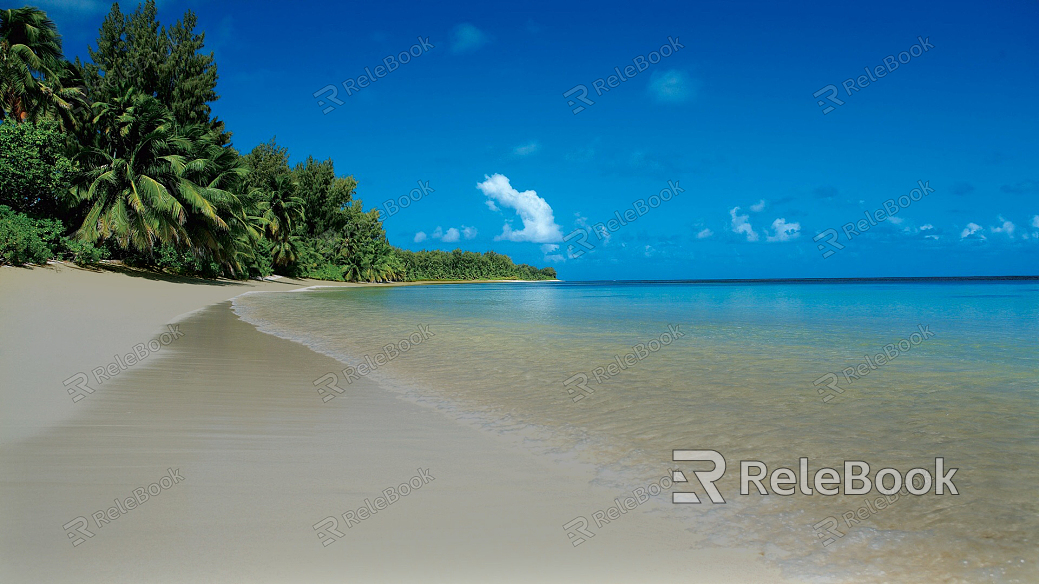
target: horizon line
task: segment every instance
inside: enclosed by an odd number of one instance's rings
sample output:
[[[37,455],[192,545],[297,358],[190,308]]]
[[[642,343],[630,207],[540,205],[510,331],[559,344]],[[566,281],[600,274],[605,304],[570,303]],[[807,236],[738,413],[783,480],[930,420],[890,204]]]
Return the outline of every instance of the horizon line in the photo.
[[[708,279],[667,279],[599,280],[557,280],[566,283],[719,283],[846,283],[869,282],[945,282],[968,281],[1032,281],[1039,280],[1039,275],[1003,275],[999,276],[904,276],[870,277],[796,278],[730,278]]]

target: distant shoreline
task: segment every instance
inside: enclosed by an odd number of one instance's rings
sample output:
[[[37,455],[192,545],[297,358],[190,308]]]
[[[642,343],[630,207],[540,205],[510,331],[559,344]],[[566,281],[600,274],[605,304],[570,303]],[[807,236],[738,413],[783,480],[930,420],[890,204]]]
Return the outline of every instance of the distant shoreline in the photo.
[[[930,282],[935,283],[948,282],[987,281],[1039,281],[1039,275],[1014,275],[1010,276],[946,276],[924,277],[870,277],[848,278],[758,278],[736,279],[683,279],[649,280],[566,280],[567,283],[594,284],[592,283],[627,284],[676,283],[713,284],[779,283],[877,283]]]

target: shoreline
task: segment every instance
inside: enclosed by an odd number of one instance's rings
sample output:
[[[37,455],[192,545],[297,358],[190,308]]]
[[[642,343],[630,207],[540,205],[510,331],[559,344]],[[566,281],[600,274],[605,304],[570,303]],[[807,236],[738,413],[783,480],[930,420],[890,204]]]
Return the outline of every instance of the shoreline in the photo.
[[[63,390],[76,382],[64,384],[72,377],[112,362],[113,355],[130,353],[135,345],[149,340],[167,324],[174,324],[207,307],[248,293],[300,291],[322,288],[351,287],[388,287],[443,284],[527,282],[518,280],[428,281],[380,283],[341,282],[283,277],[254,280],[203,279],[166,274],[108,263],[97,269],[81,267],[69,262],[51,260],[47,265],[27,267],[0,266],[0,328],[16,332],[16,336],[0,338],[0,369],[7,373],[10,387],[41,387],[39,392],[0,391],[0,445],[30,436],[39,428],[46,428],[74,414],[74,405]],[[33,318],[43,310],[49,319],[41,333],[68,326],[56,334],[37,336],[25,334],[39,323]],[[113,302],[113,311],[93,311],[91,304]],[[125,312],[117,321],[119,331],[113,331],[111,313],[117,310]],[[141,300],[137,294],[160,293],[160,298]],[[65,286],[77,287],[77,294],[66,294],[60,289]],[[151,287],[147,282],[161,282],[163,286]]]
[[[695,534],[663,518],[648,505],[623,517],[624,527],[608,528],[577,548],[569,544],[564,525],[574,518],[608,506],[623,492],[594,485],[590,469],[562,464],[399,397],[371,380],[362,380],[348,397],[324,405],[314,395],[313,375],[341,364],[301,344],[262,332],[233,313],[231,299],[244,293],[306,289],[305,282],[184,287],[183,283],[68,270],[51,270],[14,279],[0,271],[4,330],[18,330],[28,353],[13,355],[4,347],[4,366],[16,359],[15,379],[33,373],[31,384],[10,383],[7,390],[35,396],[33,414],[55,402],[59,415],[27,416],[25,409],[8,408],[3,415],[30,421],[31,435],[4,440],[0,455],[5,472],[0,484],[5,525],[2,531],[4,580],[80,581],[180,581],[332,582],[347,574],[364,581],[429,579],[429,573],[449,575],[448,581],[486,581],[490,572],[500,581],[643,581],[660,577],[689,579],[689,565],[697,565],[697,582],[782,582],[779,572],[750,550],[692,547],[710,534]],[[58,384],[40,382],[61,378],[78,362],[124,350],[151,337],[167,322],[180,323],[184,337],[171,343],[167,355],[144,361],[113,377],[103,388],[75,405]],[[122,519],[96,527],[92,513],[168,472],[179,470],[185,480]],[[417,475],[426,468],[436,480],[347,530],[341,514],[364,507],[386,489]],[[95,535],[75,548],[59,529],[76,516],[86,517]],[[315,528],[327,516],[339,516],[339,537],[326,551]],[[30,351],[53,333],[64,333],[64,349],[43,354]],[[96,320],[68,323],[65,311],[74,312],[89,303]],[[52,311],[32,311],[32,305],[61,300]],[[401,565],[393,559],[403,549],[416,561]],[[87,340],[95,328],[104,326],[103,342]],[[26,403],[4,394],[5,407]],[[32,327],[7,329],[15,321]]]
[[[27,437],[75,415],[78,404],[74,404],[67,393],[65,382],[71,377],[111,363],[114,355],[132,352],[134,345],[149,341],[165,327],[211,305],[250,291],[284,291],[306,287],[322,281],[283,279],[264,281],[203,280],[119,267],[89,270],[62,261],[30,268],[0,266],[0,329],[14,333],[0,338],[0,369],[6,373],[6,383],[0,393],[0,446]],[[365,284],[328,282],[333,286],[361,286]]]

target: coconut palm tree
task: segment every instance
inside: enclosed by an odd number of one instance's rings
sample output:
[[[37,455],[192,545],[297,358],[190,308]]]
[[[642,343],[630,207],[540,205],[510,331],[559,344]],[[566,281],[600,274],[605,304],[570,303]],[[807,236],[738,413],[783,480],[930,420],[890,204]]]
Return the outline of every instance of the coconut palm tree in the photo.
[[[189,238],[184,226],[188,211],[175,194],[179,190],[180,180],[174,163],[183,165],[182,153],[188,149],[187,141],[176,134],[172,116],[153,98],[128,90],[111,102],[94,104],[95,114],[92,119],[94,144],[85,146],[75,157],[82,170],[74,182],[74,194],[77,199],[88,204],[86,217],[78,232],[80,238],[90,242],[112,238],[123,248],[150,252],[156,243],[189,244]]]
[[[302,239],[292,233],[304,222],[304,199],[298,195],[299,185],[291,173],[274,176],[265,189],[265,199],[261,204],[262,216],[270,240],[273,245],[272,258],[274,266],[286,266],[297,261]]]
[[[83,96],[82,88],[73,83],[69,64],[63,59],[61,40],[54,23],[45,13],[37,8],[27,7],[0,11],[0,119],[9,119],[18,122],[31,121],[43,116],[63,111],[69,112]]]
[[[265,215],[268,221],[268,230],[271,237],[286,239],[304,219],[304,199],[298,195],[299,186],[292,174],[287,173],[278,176],[273,179],[267,190],[268,197]]]
[[[235,150],[228,146],[221,146],[222,138],[218,131],[206,125],[194,124],[180,129],[180,133],[187,139],[190,148],[182,160],[173,160],[174,169],[181,178],[179,194],[181,199],[193,205],[197,202],[205,202],[212,206],[212,215],[204,205],[198,213],[189,213],[184,226],[190,240],[203,255],[229,268],[232,273],[243,272],[266,223],[257,215],[256,201],[244,189],[244,179],[249,169]]]
[[[113,239],[120,247],[151,253],[156,245],[168,244],[222,264],[238,273],[259,237],[258,220],[235,191],[240,188],[245,169],[233,150],[219,146],[214,132],[204,127],[178,127],[170,112],[153,97],[144,95],[131,88],[109,102],[95,104],[89,134],[94,140],[75,156],[81,170],[74,183],[73,195],[86,206],[85,219],[77,233],[82,240]]]

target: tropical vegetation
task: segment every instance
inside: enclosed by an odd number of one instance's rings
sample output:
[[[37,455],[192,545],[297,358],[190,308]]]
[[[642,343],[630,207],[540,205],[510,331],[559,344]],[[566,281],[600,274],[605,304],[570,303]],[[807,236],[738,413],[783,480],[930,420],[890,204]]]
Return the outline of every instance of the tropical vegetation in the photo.
[[[243,278],[282,275],[333,280],[366,281],[509,279],[554,279],[555,270],[517,264],[497,253],[410,251],[390,245],[377,210],[365,210],[354,177],[337,175],[332,161],[309,158],[291,167],[288,151],[273,139],[243,154],[236,149],[223,123],[213,116],[211,104],[217,100],[217,66],[212,53],[203,53],[205,33],[194,31],[198,20],[191,10],[171,26],[160,24],[154,0],[149,0],[127,15],[115,3],[101,25],[96,48],[89,47],[90,62],[66,61],[57,27],[41,9],[30,7],[0,10],[0,262],[21,265],[63,259],[91,265],[110,258],[132,266],[194,276]]]

